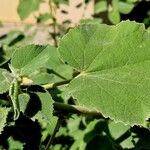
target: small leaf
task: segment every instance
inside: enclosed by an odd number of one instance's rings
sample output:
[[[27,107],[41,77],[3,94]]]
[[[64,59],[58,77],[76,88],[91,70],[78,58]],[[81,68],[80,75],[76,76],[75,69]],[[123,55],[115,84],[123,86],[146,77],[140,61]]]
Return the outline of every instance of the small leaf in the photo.
[[[10,108],[4,107],[0,107],[0,135],[2,133],[3,129],[6,125],[7,117],[10,110]]]
[[[22,150],[23,148],[23,143],[22,143],[19,141],[14,140],[12,137],[9,137],[8,141],[9,145],[9,150]]]
[[[71,150],[77,150],[77,149],[81,150],[85,149],[88,142],[90,142],[90,140],[96,135],[94,134],[93,134],[89,141],[85,141],[85,139],[84,139],[86,134],[90,133],[94,128],[95,126],[98,122],[98,120],[93,120],[95,121],[90,122],[87,126],[85,130],[79,130],[79,129],[75,131],[77,132],[73,134],[75,134],[74,139],[75,141],[72,145],[70,149]]]
[[[98,23],[98,24],[102,22],[102,19],[100,18],[93,18],[91,19],[84,19],[80,20],[80,24],[81,24],[84,23],[82,24],[89,23]]]
[[[3,69],[0,69],[0,93],[3,93],[9,90],[10,83],[9,82],[5,76],[4,75],[8,73],[7,70]]]
[[[120,123],[111,122],[109,125],[109,129],[111,136],[115,139],[119,138],[120,136],[124,134],[128,129],[129,131],[129,126],[125,126],[124,124]]]
[[[68,4],[69,2],[69,0],[53,0],[55,4],[56,2],[57,5],[62,4]]]
[[[47,61],[48,61],[50,53],[49,49],[50,48],[46,46],[34,45],[30,45],[16,49],[12,56],[11,63],[14,68],[19,70],[19,72],[21,75],[25,75],[29,74],[37,69],[39,69],[39,68],[44,66]]]
[[[134,7],[134,4],[120,1],[118,5],[118,9],[120,13],[121,12],[123,14],[127,14],[131,12]]]
[[[95,8],[95,13],[99,13],[103,12],[107,10],[107,2],[105,1],[100,1],[96,3]]]
[[[134,144],[133,139],[131,136],[129,137],[123,141],[120,145],[123,147],[121,148],[128,149],[134,148]]]
[[[73,68],[63,63],[60,59],[58,55],[57,49],[54,47],[49,45],[48,47],[49,49],[49,58],[45,65],[41,69],[37,70],[36,71],[31,73],[30,75],[29,73],[29,79],[30,77],[31,81],[32,79],[34,84],[40,84],[53,83],[62,81],[67,80],[72,78],[73,70]]]
[[[37,21],[39,23],[43,23],[47,21],[53,17],[48,13],[44,13],[46,14],[40,14],[42,15],[38,16]]]
[[[22,37],[23,39],[24,35],[23,32],[19,31],[12,31],[8,33],[4,39],[3,37],[0,41],[0,44],[12,45],[14,42],[14,45],[16,41],[17,43],[17,39],[20,37]]]
[[[45,93],[38,93],[38,95],[40,98],[42,106],[41,111],[41,112],[43,115],[47,120],[47,121],[51,123],[51,119],[53,116],[53,101],[51,95],[47,92]]]
[[[38,10],[39,6],[42,1],[43,0],[20,0],[19,2],[18,9],[17,10],[19,15],[21,19],[22,20],[26,19],[31,13],[37,10]]]
[[[120,15],[118,10],[113,9],[113,10],[108,12],[108,17],[110,21],[114,24],[116,24],[120,22]]]
[[[50,56],[48,61],[47,62],[45,66],[49,71],[50,75],[53,75],[52,81],[50,82],[59,82],[64,80],[71,79],[72,77],[73,72],[73,68],[63,63],[61,59],[59,58],[59,54],[56,48],[52,47],[50,47]]]
[[[39,73],[41,72],[36,73],[38,74],[34,73],[36,74],[32,74],[32,76],[30,75],[31,80],[32,78],[33,83],[41,85],[39,84],[42,84],[51,83],[53,80],[54,76],[51,74],[44,72]]]
[[[20,107],[20,111],[22,111],[24,113],[26,109],[30,98],[28,94],[20,94],[18,97]]]
[[[53,116],[53,100],[51,96],[48,92],[44,93],[37,92],[37,94],[41,102],[41,110],[32,118],[35,119],[36,119],[40,121],[44,121],[43,120],[50,124],[51,126],[55,126],[55,121],[51,121],[54,120],[55,120],[56,117]]]
[[[132,3],[139,2],[141,0],[127,0],[127,2]]]
[[[145,29],[143,25],[135,22],[126,21],[122,22],[115,26],[109,26],[101,24],[83,24],[72,30],[64,37],[62,39],[59,44],[59,51],[62,59],[81,73],[72,80],[69,85],[68,91],[73,98],[77,99],[81,105],[84,105],[88,107],[97,109],[106,117],[132,125],[136,124],[140,125],[144,125],[145,121],[150,115],[150,79],[150,35]]]

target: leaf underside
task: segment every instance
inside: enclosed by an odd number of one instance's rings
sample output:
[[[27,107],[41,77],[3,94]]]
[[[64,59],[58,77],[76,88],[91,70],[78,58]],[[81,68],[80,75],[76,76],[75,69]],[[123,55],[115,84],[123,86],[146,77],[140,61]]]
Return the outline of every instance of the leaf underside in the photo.
[[[74,98],[78,100],[81,105],[84,105],[90,108],[94,108],[100,111],[105,117],[109,117],[117,121],[132,125],[136,124],[140,125],[144,125],[145,121],[150,115],[150,46],[150,36],[145,29],[143,24],[138,23],[129,21],[124,21],[115,26],[111,26],[100,24],[83,24],[70,31],[64,38],[60,41],[58,49],[62,60],[80,72],[80,74],[72,80],[68,87],[68,91]]]

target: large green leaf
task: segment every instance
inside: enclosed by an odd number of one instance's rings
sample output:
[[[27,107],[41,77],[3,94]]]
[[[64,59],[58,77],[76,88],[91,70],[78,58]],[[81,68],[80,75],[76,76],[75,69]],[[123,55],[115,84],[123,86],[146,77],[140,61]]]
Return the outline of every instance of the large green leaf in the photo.
[[[20,0],[19,2],[18,9],[17,10],[19,15],[22,20],[26,19],[31,13],[37,10],[38,10],[39,6],[42,1],[43,0]]]
[[[0,107],[0,135],[1,133],[3,130],[3,129],[6,125],[7,117],[10,110],[10,108],[2,107]]]
[[[27,45],[29,46],[20,47],[22,48],[17,48],[12,56],[11,62],[12,66],[16,69],[18,69],[20,74],[23,75],[29,74],[37,69],[39,69],[39,68],[44,66],[48,60],[50,55],[50,50],[48,46],[32,45]]]
[[[73,97],[78,100],[80,104],[99,110],[106,117],[132,125],[136,124],[143,125],[146,118],[150,116],[150,57],[150,35],[145,30],[143,24],[139,24],[135,22],[126,21],[122,22],[115,26],[109,26],[101,24],[83,24],[72,30],[60,41],[59,47],[59,51],[62,59],[81,73],[76,77],[72,81],[69,85],[68,90]]]

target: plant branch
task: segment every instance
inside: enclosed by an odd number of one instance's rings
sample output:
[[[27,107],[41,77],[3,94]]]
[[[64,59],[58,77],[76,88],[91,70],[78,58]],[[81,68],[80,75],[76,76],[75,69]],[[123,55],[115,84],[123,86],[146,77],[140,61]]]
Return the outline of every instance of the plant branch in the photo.
[[[58,118],[55,128],[46,146],[45,150],[46,150],[50,149],[50,145],[51,146],[56,134],[59,130],[59,129],[61,126],[61,118]]]
[[[52,105],[54,105],[54,110],[57,112],[68,113],[77,114],[86,115],[90,116],[89,115],[97,117],[102,117],[102,114],[98,111],[86,108],[86,107],[74,105],[65,104],[63,103],[56,102]]]
[[[41,85],[42,87],[46,89],[50,89],[54,88],[58,86],[64,85],[69,83],[72,79],[68,79],[70,80],[66,80],[54,83],[49,83]],[[33,81],[28,78],[24,77],[23,77],[21,82],[21,86],[28,86],[32,85]]]
[[[50,89],[54,88],[58,86],[64,85],[69,83],[71,80],[64,80],[64,81],[53,83],[42,85],[42,87],[46,89]]]
[[[52,16],[52,24],[54,35],[53,34],[54,44],[57,48],[58,42],[57,44],[56,32],[57,28],[56,30],[56,15],[55,17],[56,13],[55,6],[52,5],[54,4],[52,0],[49,0],[49,9]]]

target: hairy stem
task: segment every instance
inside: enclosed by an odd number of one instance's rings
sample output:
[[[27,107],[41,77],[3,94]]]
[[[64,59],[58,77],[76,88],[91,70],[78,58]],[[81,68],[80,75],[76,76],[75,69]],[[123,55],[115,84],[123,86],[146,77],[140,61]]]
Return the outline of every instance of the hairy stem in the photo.
[[[56,112],[69,113],[75,114],[88,115],[89,117],[89,115],[93,116],[102,117],[102,115],[99,111],[93,110],[87,108],[82,106],[72,105],[62,103],[56,102],[52,105],[54,105],[54,109]]]
[[[51,146],[56,134],[59,130],[59,129],[61,126],[61,118],[58,118],[55,128],[46,146],[45,150],[49,150]]]
[[[9,91],[9,95],[12,101],[14,112],[14,120],[18,119],[18,118],[20,114],[20,109],[18,97],[19,93],[19,84],[17,80],[18,79],[14,79],[11,84]]]
[[[42,87],[46,89],[50,89],[54,88],[58,86],[64,85],[69,83],[71,80],[64,80],[64,81],[53,83],[42,85]]]

